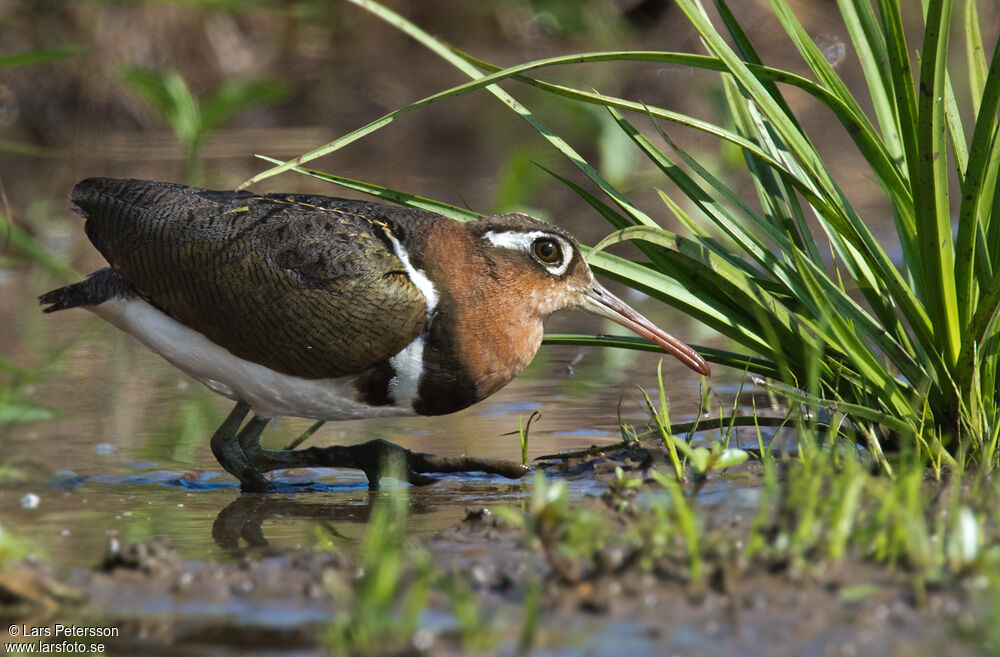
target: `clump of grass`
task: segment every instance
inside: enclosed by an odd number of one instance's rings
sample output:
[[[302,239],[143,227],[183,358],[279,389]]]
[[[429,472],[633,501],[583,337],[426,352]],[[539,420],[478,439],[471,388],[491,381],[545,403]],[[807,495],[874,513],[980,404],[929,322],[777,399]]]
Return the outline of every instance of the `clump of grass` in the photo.
[[[995,523],[1000,513],[1000,484],[985,475],[955,476],[945,483],[928,481],[921,463],[912,463],[894,477],[886,476],[872,459],[860,458],[856,448],[829,449],[807,440],[797,458],[786,456],[778,459],[765,452],[760,501],[753,521],[742,527],[719,527],[700,511],[696,490],[687,489],[667,470],[651,469],[645,481],[617,469],[601,508],[572,500],[566,483],[537,474],[532,502],[522,514],[512,509],[496,509],[497,515],[525,530],[528,545],[541,552],[557,580],[571,583],[606,575],[614,576],[620,569],[636,566],[659,575],[688,582],[694,591],[702,591],[707,575],[720,569],[744,568],[791,572],[796,578],[823,574],[846,561],[867,560],[899,572],[911,586],[917,606],[925,604],[928,587],[940,587],[964,578],[986,575],[1000,559],[1000,534]],[[609,567],[608,555],[617,552],[621,556]]]
[[[522,513],[507,507],[497,507],[494,512],[507,522],[524,530],[528,547],[540,550],[555,576],[564,583],[574,583],[606,575],[612,575],[637,563],[645,569],[671,573],[698,583],[705,573],[701,522],[677,481],[654,470],[651,475],[664,489],[646,496],[641,505],[629,503],[613,504],[616,513],[573,500],[569,488],[563,480],[547,478],[541,471],[534,476],[532,501]],[[630,477],[619,467],[609,489],[610,499],[636,493],[645,486],[642,480]],[[678,572],[677,563],[687,564]]]
[[[799,52],[811,78],[766,65],[726,0],[713,0],[718,17],[714,24],[701,0],[677,0],[678,6],[701,36],[708,55],[666,52],[595,52],[556,57],[501,69],[451,48],[372,0],[351,0],[405,32],[470,77],[471,81],[415,102],[337,140],[254,177],[250,183],[292,168],[402,203],[470,219],[475,213],[371,185],[301,169],[302,164],[357,140],[415,109],[483,87],[528,123],[598,188],[598,194],[558,175],[618,231],[607,242],[634,240],[645,259],[637,263],[600,251],[588,256],[594,269],[689,313],[728,338],[735,350],[703,350],[708,359],[781,382],[774,390],[794,394],[815,407],[835,406],[866,439],[865,445],[878,455],[883,445],[916,445],[929,465],[954,465],[957,454],[990,468],[1000,464],[1000,404],[997,392],[1000,297],[1000,203],[996,199],[1000,149],[1000,48],[987,61],[975,1],[929,0],[923,4],[924,30],[915,36],[920,61],[911,65],[914,36],[903,31],[902,0],[879,0],[877,13],[868,0],[840,0],[838,5],[867,89],[851,90],[804,29],[786,0],[770,0],[776,22]],[[679,194],[662,191],[664,210],[683,223],[690,237],[668,231],[607,180],[572,147],[497,83],[508,78],[573,102],[603,106],[646,159]],[[721,125],[644,103],[536,79],[529,75],[540,68],[638,60],[717,70],[733,124]],[[900,266],[842,192],[778,84],[800,89],[832,112],[857,150],[857,162],[881,187],[891,211],[903,260]],[[757,197],[756,208],[671,139],[662,126],[666,122],[706,132],[740,148]],[[974,120],[964,123],[948,66],[949,38],[960,19],[965,42],[966,95]],[[592,344],[636,347],[637,341],[575,336]],[[639,128],[623,111],[652,122],[652,130]],[[948,198],[960,199],[955,232]]]
[[[997,512],[998,482],[981,472],[968,476],[956,471],[947,483],[929,482],[924,474],[924,464],[911,455],[907,464],[892,477],[877,472],[874,461],[861,460],[853,448],[824,449],[813,443],[801,445],[799,459],[779,461],[765,457],[765,476],[762,499],[751,538],[746,543],[744,554],[746,560],[785,565],[800,573],[853,558],[865,558],[901,571],[909,576],[918,605],[925,601],[927,584],[939,585],[955,578],[982,572],[1000,555],[1000,535],[992,521]],[[781,477],[776,476],[776,468],[781,468]]]

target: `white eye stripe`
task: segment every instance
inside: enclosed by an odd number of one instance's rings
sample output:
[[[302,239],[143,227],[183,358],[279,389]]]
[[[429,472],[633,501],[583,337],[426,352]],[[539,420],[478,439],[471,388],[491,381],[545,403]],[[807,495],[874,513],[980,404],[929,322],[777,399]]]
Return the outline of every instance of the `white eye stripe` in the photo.
[[[557,235],[543,231],[533,231],[529,232],[509,231],[502,232],[488,231],[483,235],[483,239],[498,247],[521,251],[530,254],[534,241],[543,237],[557,242],[560,248],[561,260],[555,263],[541,263],[552,275],[559,276],[565,273],[572,259],[572,247],[565,239]]]

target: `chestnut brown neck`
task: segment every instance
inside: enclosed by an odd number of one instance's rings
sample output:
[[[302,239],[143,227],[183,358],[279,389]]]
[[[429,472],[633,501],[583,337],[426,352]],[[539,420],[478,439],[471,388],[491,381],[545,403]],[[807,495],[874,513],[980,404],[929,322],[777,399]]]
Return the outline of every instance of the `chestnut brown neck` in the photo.
[[[538,291],[527,289],[526,281],[520,280],[516,267],[485,255],[466,225],[453,221],[439,221],[427,231],[421,251],[421,264],[439,293],[438,308],[427,337],[423,375],[420,387],[420,401],[414,407],[422,414],[448,413],[470,405],[496,392],[517,375],[532,359],[540,346],[543,334],[542,319],[533,300]]]

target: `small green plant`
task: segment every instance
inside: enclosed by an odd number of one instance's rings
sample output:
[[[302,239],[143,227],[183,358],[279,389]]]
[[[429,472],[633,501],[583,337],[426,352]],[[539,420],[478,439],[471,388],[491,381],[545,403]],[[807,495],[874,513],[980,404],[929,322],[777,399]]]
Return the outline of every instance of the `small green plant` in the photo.
[[[327,573],[327,584],[336,599],[347,608],[337,616],[325,634],[325,641],[332,654],[379,654],[408,646],[419,626],[420,617],[427,605],[433,579],[433,571],[429,554],[407,543],[405,539],[408,499],[405,488],[381,491],[374,505],[358,556],[357,581],[344,581],[339,573],[331,571]],[[406,567],[409,562],[414,563],[412,570]]]
[[[444,592],[451,613],[455,620],[463,651],[468,654],[485,654],[495,649],[500,639],[504,624],[503,619],[487,610],[476,593],[463,578],[442,573],[438,575],[437,587]]]
[[[373,506],[364,538],[357,553],[355,576],[332,570],[325,573],[324,582],[338,604],[342,607],[325,633],[325,643],[332,655],[402,654],[413,648],[421,633],[421,624],[429,608],[443,606],[454,620],[455,633],[466,651],[488,651],[494,647],[503,629],[503,619],[487,612],[481,600],[460,574],[443,571],[435,565],[428,551],[406,537],[409,501],[408,487],[381,490]],[[318,532],[318,542],[321,548],[331,551],[341,549],[350,542],[328,529]],[[403,477],[392,463],[389,476],[398,480]]]
[[[526,655],[536,642],[540,623],[543,591],[541,584],[536,578],[532,578],[526,583],[521,609],[521,624],[519,636],[519,650]]]
[[[701,580],[704,574],[704,561],[700,550],[699,529],[699,522],[694,508],[688,503],[683,490],[678,482],[653,470],[652,476],[669,494],[670,505],[661,503],[653,505],[654,513],[662,518],[665,512],[670,514],[674,521],[673,525],[684,540],[687,554],[690,579],[697,582]],[[663,542],[663,537],[657,537],[653,545]]]
[[[201,185],[205,179],[201,151],[209,134],[225,122],[255,106],[278,102],[289,95],[291,89],[285,82],[277,80],[232,80],[221,85],[200,101],[194,95],[180,74],[175,71],[156,71],[134,66],[121,71],[122,80],[153,107],[168,125],[184,149],[185,177],[188,184]]]
[[[701,524],[694,506],[688,501],[681,486],[675,479],[654,470],[650,474],[663,490],[651,489],[639,478],[629,477],[618,467],[609,488],[610,497],[643,495],[642,503],[612,504],[613,509],[594,509],[571,499],[568,486],[562,480],[549,480],[540,472],[535,475],[532,501],[523,513],[507,507],[496,507],[495,513],[509,523],[524,529],[528,545],[540,550],[555,575],[563,582],[574,583],[601,575],[611,574],[631,563],[637,563],[647,570],[657,569],[674,572],[691,582],[701,582],[705,572]],[[685,562],[686,566],[678,571],[677,562]]]
[[[61,416],[58,411],[32,400],[32,388],[45,379],[53,370],[64,354],[77,344],[77,339],[60,347],[49,351],[44,358],[28,366],[19,365],[7,357],[0,355],[0,441],[10,428],[50,421]],[[17,474],[17,468],[8,461],[0,461],[0,476],[9,477]]]
[[[31,554],[32,551],[28,544],[22,540],[10,534],[4,527],[0,526],[0,572],[9,570],[15,567]]]
[[[928,484],[924,465],[913,453],[906,455],[892,478],[873,468],[877,461],[858,458],[858,450],[850,444],[829,448],[819,446],[812,431],[800,427],[799,457],[778,461],[769,456],[764,459],[765,476],[760,503],[750,536],[744,545],[743,556],[749,563],[786,564],[797,573],[849,558],[864,558],[901,569],[909,576],[918,605],[924,601],[927,583],[937,584],[981,570],[990,558],[996,558],[996,529],[986,520],[997,511],[998,482],[982,472],[967,476],[956,471],[947,483]]]
[[[564,581],[575,582],[588,576],[593,571],[600,568],[598,562],[601,551],[615,535],[606,517],[592,510],[573,503],[567,483],[558,479],[550,481],[542,472],[536,472],[533,482],[532,499],[525,514],[508,507],[497,507],[493,512],[510,524],[524,529],[530,543],[540,548],[550,566]]]
[[[518,430],[521,452],[522,464],[527,466],[528,458],[528,441],[530,429],[532,422],[540,418],[542,414],[538,411],[534,411],[530,414],[526,423],[524,423],[521,415],[519,413],[519,425]]]
[[[695,479],[702,479],[710,472],[735,466],[747,460],[749,455],[745,450],[728,447],[728,437],[733,425],[731,420],[724,435],[718,440],[714,441],[710,448],[692,446],[689,441],[698,427],[697,422],[691,427],[688,440],[681,439],[673,433],[669,417],[669,408],[662,375],[662,360],[657,367],[660,409],[655,407],[645,390],[640,389],[647,407],[665,447],[677,481],[683,481],[685,465],[689,466]],[[720,430],[726,425],[720,425]]]
[[[0,438],[8,427],[31,424],[48,421],[58,416],[55,410],[35,403],[27,399],[26,390],[35,382],[43,378],[47,369],[42,367],[31,369],[17,366],[4,357],[0,355]]]

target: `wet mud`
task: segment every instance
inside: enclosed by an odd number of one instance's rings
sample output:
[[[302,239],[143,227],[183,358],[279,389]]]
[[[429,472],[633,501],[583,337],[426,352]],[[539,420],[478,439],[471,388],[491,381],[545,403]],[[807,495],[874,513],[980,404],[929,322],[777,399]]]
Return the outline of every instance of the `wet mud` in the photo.
[[[613,541],[602,555],[560,560],[495,511],[500,506],[526,506],[533,485],[455,476],[427,489],[410,489],[409,513],[411,521],[447,505],[458,517],[445,527],[411,536],[442,571],[467,583],[484,615],[498,618],[495,642],[483,654],[518,654],[526,598],[538,592],[539,609],[531,655],[845,655],[982,655],[983,646],[971,637],[970,582],[930,591],[918,605],[906,573],[852,558],[833,566],[791,570],[786,564],[745,563],[731,553],[706,551],[706,574],[697,583],[684,576],[681,565],[646,564]],[[108,655],[327,655],[322,638],[331,621],[348,610],[327,583],[356,580],[359,543],[379,493],[354,490],[319,499],[309,494],[239,495],[220,509],[209,527],[214,555],[202,559],[171,546],[171,538],[130,542],[109,538],[103,555],[85,567],[26,565],[0,578],[5,624],[40,626],[70,620],[119,628],[119,636],[108,641]],[[654,448],[635,446],[541,465],[549,480],[568,483],[575,506],[603,517],[615,531],[625,532],[634,515],[621,512],[621,497],[642,498],[643,488],[615,493],[616,468],[640,480],[664,456]],[[711,476],[690,494],[700,513],[717,530],[735,536],[748,533],[761,476],[752,461],[735,472]],[[465,654],[448,601],[436,591],[423,615],[421,637],[391,654]],[[288,522],[306,522],[332,540],[333,550],[276,543],[268,536]]]

